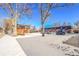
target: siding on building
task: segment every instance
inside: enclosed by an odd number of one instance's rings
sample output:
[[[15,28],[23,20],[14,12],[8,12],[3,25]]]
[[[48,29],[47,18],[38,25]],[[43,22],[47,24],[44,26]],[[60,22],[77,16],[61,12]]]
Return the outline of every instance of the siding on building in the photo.
[[[29,25],[22,25],[18,24],[17,27],[17,35],[25,35],[26,33],[30,33],[30,27],[27,26]]]
[[[58,26],[60,27],[55,27],[45,28],[45,32],[55,32],[62,27],[63,29],[67,30],[72,29],[72,26]]]

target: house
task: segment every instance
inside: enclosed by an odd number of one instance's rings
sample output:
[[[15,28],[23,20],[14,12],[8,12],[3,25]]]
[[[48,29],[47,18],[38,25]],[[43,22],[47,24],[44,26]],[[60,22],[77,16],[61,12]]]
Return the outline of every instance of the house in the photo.
[[[30,26],[29,25],[25,25],[17,24],[17,35],[25,35],[26,33],[30,33]]]
[[[0,27],[0,33],[3,33],[3,28]]]
[[[66,31],[73,28],[71,27],[73,26],[59,26],[57,27],[53,27],[45,28],[45,32],[55,32],[61,28],[66,30]]]
[[[4,30],[5,34],[14,35],[14,36],[19,35],[23,35],[27,33],[30,33],[30,25],[27,25],[17,24],[15,19],[6,19],[4,22]]]
[[[5,34],[8,34],[13,35],[15,31],[15,26],[16,28],[15,23],[15,19],[5,19],[4,24],[4,30]]]

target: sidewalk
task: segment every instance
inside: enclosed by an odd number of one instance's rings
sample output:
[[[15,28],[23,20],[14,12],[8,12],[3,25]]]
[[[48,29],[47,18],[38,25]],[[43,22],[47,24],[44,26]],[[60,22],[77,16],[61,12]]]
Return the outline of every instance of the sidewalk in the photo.
[[[0,56],[25,56],[26,55],[22,49],[21,48],[19,44],[16,40],[17,39],[8,35],[6,35],[0,39]]]

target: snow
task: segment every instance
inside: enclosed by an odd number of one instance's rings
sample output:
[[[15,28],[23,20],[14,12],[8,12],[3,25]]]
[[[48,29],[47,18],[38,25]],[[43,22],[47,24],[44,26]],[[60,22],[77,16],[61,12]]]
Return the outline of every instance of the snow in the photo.
[[[19,35],[15,38],[20,38],[31,37],[41,36],[41,33],[37,32],[38,33],[27,33],[24,35]]]
[[[0,56],[25,56],[26,55],[22,49],[19,44],[16,40],[17,39],[8,35],[6,35],[0,39]]]
[[[27,55],[37,56],[35,55],[42,56],[49,56],[47,55],[52,56],[50,55],[55,56],[53,55],[58,56],[64,56],[62,55],[67,56],[79,56],[79,48],[69,45],[65,44],[62,43],[70,38],[70,37],[75,36],[75,34],[73,35],[74,34],[60,35],[50,34],[48,35],[44,36],[46,37],[42,37],[39,35],[40,36],[27,37],[21,38],[17,38],[17,40],[23,48],[23,49]],[[36,34],[37,34],[37,33],[36,32]]]
[[[34,56],[38,55],[39,56],[48,56],[46,55],[52,56],[50,55],[55,56],[53,55],[58,56],[64,56],[62,55],[67,56],[79,56],[79,48],[77,47],[65,44],[62,43],[70,38],[71,37],[76,35],[74,34],[75,35],[70,34],[69,36],[69,34],[65,35],[59,35],[51,34],[47,35],[44,37],[42,37],[40,33],[30,33],[28,34],[24,35],[26,36],[21,36],[13,37],[9,35],[6,35],[1,38],[0,39],[0,56],[25,56],[29,55],[32,56],[30,55]]]

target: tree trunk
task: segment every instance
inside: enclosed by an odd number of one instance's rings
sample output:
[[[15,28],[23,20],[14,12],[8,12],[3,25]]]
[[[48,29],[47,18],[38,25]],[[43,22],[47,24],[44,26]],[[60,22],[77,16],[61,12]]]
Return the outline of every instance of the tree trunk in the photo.
[[[45,35],[45,33],[44,24],[42,22],[42,37],[46,36]]]

